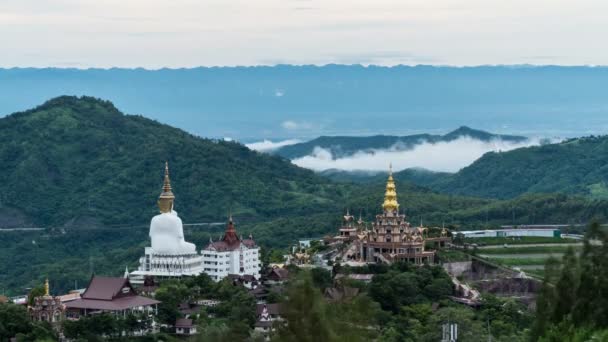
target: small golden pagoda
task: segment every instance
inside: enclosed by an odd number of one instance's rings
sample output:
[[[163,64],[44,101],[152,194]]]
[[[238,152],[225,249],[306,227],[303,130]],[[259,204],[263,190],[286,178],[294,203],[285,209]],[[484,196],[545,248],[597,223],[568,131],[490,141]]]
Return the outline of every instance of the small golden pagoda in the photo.
[[[35,297],[33,301],[33,305],[28,307],[28,309],[30,316],[33,321],[41,321],[48,322],[55,326],[60,325],[65,316],[65,307],[62,303],[60,297],[54,297],[50,295],[50,287],[48,278],[46,278],[44,285],[44,295]]]
[[[389,168],[389,176],[387,182],[386,188],[385,197],[382,207],[385,212],[394,212],[398,211],[399,207],[399,203],[397,201],[396,185],[395,184],[392,173],[392,163]]]
[[[172,191],[170,182],[168,162],[165,162],[165,171],[163,188],[158,200],[158,206],[161,213],[169,213],[173,210],[173,206],[175,197]]]

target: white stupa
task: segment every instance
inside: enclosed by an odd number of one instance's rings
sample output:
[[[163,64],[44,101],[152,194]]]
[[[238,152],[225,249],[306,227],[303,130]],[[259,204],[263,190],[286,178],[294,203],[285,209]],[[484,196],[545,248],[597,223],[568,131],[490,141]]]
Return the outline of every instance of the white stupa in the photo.
[[[135,284],[143,284],[145,276],[153,276],[157,278],[176,277],[197,275],[203,272],[203,257],[197,253],[195,245],[185,241],[182,221],[173,209],[175,196],[172,191],[169,175],[168,163],[166,163],[163,189],[158,201],[160,214],[153,217],[151,221],[149,234],[151,241],[151,247],[145,247],[145,254],[140,260],[140,264],[137,270],[130,273],[131,282]]]

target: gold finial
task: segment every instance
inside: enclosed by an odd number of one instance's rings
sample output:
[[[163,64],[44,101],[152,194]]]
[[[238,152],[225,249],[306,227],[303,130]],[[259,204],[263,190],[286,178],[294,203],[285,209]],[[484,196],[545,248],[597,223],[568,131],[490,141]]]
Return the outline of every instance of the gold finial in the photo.
[[[45,288],[45,296],[50,296],[49,282],[48,277],[47,277],[45,281],[44,290]]]
[[[168,162],[165,162],[165,171],[163,189],[158,201],[158,206],[161,213],[170,213],[173,209],[173,204],[175,197],[172,191],[170,182]]]
[[[383,209],[388,212],[397,211],[399,208],[399,204],[397,201],[397,196],[395,183],[392,174],[392,162],[389,166],[389,176],[387,182],[384,202],[383,203]]]

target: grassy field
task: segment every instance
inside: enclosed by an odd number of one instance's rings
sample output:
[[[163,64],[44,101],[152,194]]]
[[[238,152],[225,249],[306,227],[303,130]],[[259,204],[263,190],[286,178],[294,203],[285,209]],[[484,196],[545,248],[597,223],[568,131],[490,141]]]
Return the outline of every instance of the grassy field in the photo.
[[[543,245],[545,246],[532,245],[526,246],[526,244],[544,244],[548,243],[545,238],[544,241],[533,239],[519,245],[511,247],[498,247],[477,249],[475,254],[491,262],[511,268],[518,268],[530,276],[544,277],[544,266],[546,261],[551,257],[561,260],[562,256],[569,248],[573,248],[575,252],[580,252],[582,248],[580,244],[568,246],[566,245]],[[560,239],[554,241],[561,244],[569,242],[569,240]],[[571,241],[575,243],[579,241]]]
[[[486,258],[493,262],[501,264],[505,266],[513,267],[524,266],[531,266],[544,265],[548,258],[528,258],[524,259],[520,258]]]
[[[466,238],[464,241],[467,243],[476,244],[480,246],[501,245],[508,244],[506,245],[515,244],[521,245],[524,244],[538,244],[561,243],[574,243],[579,241],[571,239],[566,239],[554,237],[489,237],[487,238]]]
[[[445,262],[452,262],[469,261],[471,257],[467,254],[461,251],[457,250],[443,250],[443,249],[437,251],[437,256],[440,261]]]
[[[489,255],[498,254],[564,254],[568,249],[568,248],[572,248],[576,251],[581,251],[582,246],[533,246],[527,247],[523,246],[511,247],[502,247],[482,249],[478,249],[477,252],[479,254],[485,254]]]

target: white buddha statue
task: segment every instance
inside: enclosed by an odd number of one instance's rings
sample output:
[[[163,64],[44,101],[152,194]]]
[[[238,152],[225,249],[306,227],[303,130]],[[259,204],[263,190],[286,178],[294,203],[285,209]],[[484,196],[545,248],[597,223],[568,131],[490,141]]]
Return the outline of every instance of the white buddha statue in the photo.
[[[196,248],[194,244],[186,242],[184,238],[182,221],[173,209],[173,205],[175,196],[172,192],[169,176],[168,162],[165,166],[165,174],[163,190],[159,198],[158,203],[160,214],[152,218],[151,222],[149,235],[151,239],[151,246],[155,254],[175,255],[192,254],[196,254]]]

